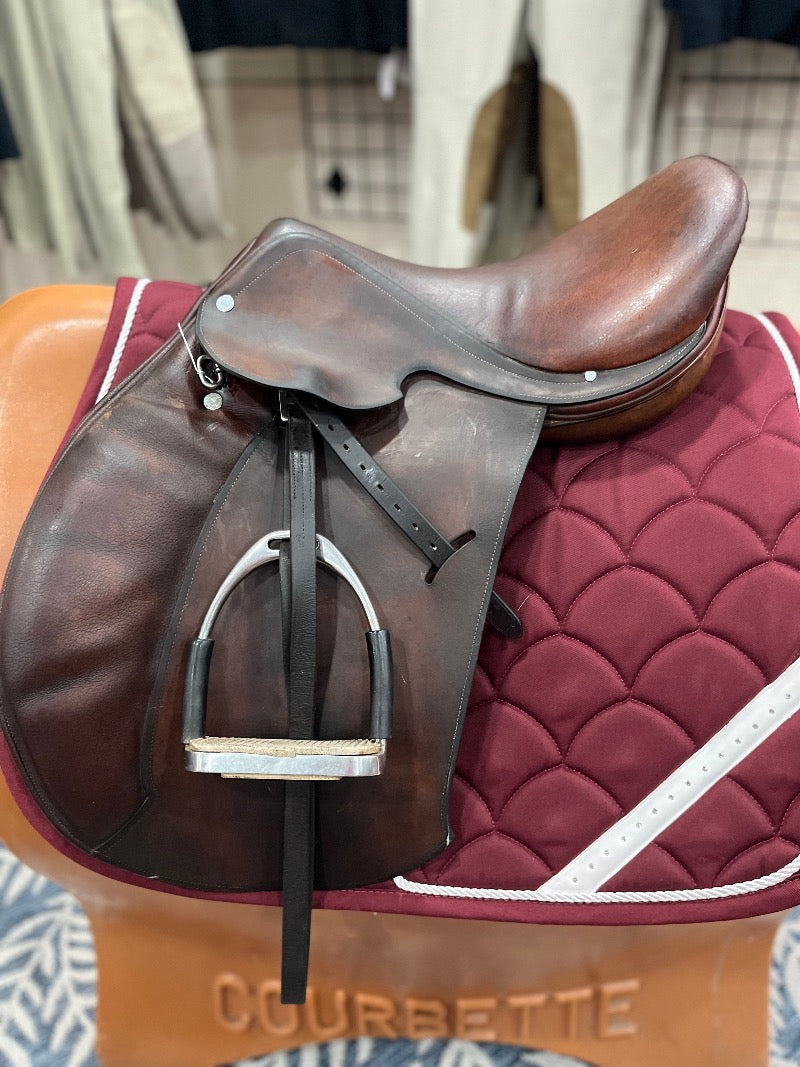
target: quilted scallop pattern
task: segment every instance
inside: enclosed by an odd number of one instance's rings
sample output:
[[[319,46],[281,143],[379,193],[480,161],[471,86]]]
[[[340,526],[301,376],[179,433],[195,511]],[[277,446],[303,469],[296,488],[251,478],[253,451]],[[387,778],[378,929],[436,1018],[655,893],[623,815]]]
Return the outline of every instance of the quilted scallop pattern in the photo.
[[[516,642],[485,635],[461,746],[451,806],[454,841],[444,854],[409,878],[456,886],[535,889],[633,807],[800,654],[800,414],[787,366],[763,325],[750,316],[730,312],[718,355],[701,387],[665,420],[620,442],[536,451],[512,515],[496,586],[521,615],[525,634]],[[602,888],[641,891],[703,888],[759,877],[787,864],[800,850],[799,777],[781,754],[800,749],[800,723],[793,718]]]

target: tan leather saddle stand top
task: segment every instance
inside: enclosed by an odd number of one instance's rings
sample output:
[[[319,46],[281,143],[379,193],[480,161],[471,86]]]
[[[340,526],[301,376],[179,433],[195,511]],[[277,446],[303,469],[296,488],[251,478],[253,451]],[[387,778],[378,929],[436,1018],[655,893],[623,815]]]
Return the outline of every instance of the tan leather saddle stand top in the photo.
[[[204,294],[174,337],[84,419],[49,474],[22,532],[8,570],[0,615],[3,726],[30,793],[57,829],[89,857],[171,886],[222,893],[284,889],[284,998],[303,1000],[311,889],[366,886],[418,867],[446,847],[449,785],[502,539],[519,482],[543,426],[562,436],[622,433],[668,410],[700,379],[714,352],[722,322],[725,282],[746,219],[747,201],[742,181],[722,163],[700,157],[676,163],[540,251],[505,265],[452,272],[419,268],[387,259],[293,221],[271,224]],[[511,632],[518,620],[497,600],[491,618]]]

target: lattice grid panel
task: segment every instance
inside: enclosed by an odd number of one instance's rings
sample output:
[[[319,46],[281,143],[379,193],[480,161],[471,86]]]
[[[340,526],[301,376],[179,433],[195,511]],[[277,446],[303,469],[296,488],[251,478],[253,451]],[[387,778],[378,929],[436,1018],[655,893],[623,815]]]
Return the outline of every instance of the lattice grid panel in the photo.
[[[393,99],[383,100],[376,89],[377,55],[344,50],[299,50],[298,65],[305,145],[306,172],[310,207],[315,215],[339,219],[384,220],[404,221],[407,216],[409,172],[410,105],[408,87],[398,84]]]
[[[679,156],[702,153],[724,160],[740,173],[748,185],[752,206],[745,239],[751,245],[800,248],[800,50],[771,42],[740,40],[722,46],[683,53],[682,99],[678,119]]]

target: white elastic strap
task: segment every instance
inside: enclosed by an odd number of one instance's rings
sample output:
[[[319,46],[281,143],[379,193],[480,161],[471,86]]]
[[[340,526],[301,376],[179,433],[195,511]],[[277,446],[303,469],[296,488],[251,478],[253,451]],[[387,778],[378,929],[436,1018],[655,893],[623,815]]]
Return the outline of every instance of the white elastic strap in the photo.
[[[597,839],[577,857],[541,887],[544,891],[567,892],[595,892],[634,859],[782,725],[794,716],[800,704],[800,658],[763,689],[719,731],[641,802]]]
[[[110,391],[130,334],[135,316],[144,290],[151,279],[144,278],[136,282],[110,362],[96,398],[95,405]]]

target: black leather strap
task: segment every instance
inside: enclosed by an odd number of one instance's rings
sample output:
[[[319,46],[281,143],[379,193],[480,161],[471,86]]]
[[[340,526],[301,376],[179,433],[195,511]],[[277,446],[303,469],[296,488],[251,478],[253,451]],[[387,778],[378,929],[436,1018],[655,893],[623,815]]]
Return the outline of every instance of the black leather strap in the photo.
[[[317,399],[303,396],[296,401],[334,453],[362,486],[437,570],[456,550],[443,535],[421,513],[332,410],[318,403]]]
[[[283,881],[281,988],[281,1002],[285,1004],[304,1004],[306,999],[307,977],[309,956],[315,845],[315,781],[294,780],[285,782]]]
[[[289,530],[288,567],[281,568],[284,585],[288,577],[289,591],[285,640],[288,644],[287,662],[288,736],[294,739],[311,739],[314,735],[314,704],[316,677],[316,546],[314,441],[311,426],[305,417],[291,409],[288,417],[286,457],[287,461],[286,510]],[[299,780],[285,782],[283,878],[282,962],[281,997],[283,1004],[303,1004],[306,997],[315,847],[315,782]]]
[[[457,550],[416,507],[352,433],[343,421],[328,407],[312,396],[294,397],[297,403],[337,457],[360,484],[433,566],[438,570]],[[523,633],[520,620],[510,607],[493,590],[486,620],[505,637],[519,637]]]
[[[291,594],[290,607],[288,715],[289,719],[289,737],[296,739],[311,739],[314,735],[314,700],[316,677],[316,541],[314,440],[310,424],[303,416],[292,413],[289,417],[287,458],[289,479],[289,504],[288,515]]]

